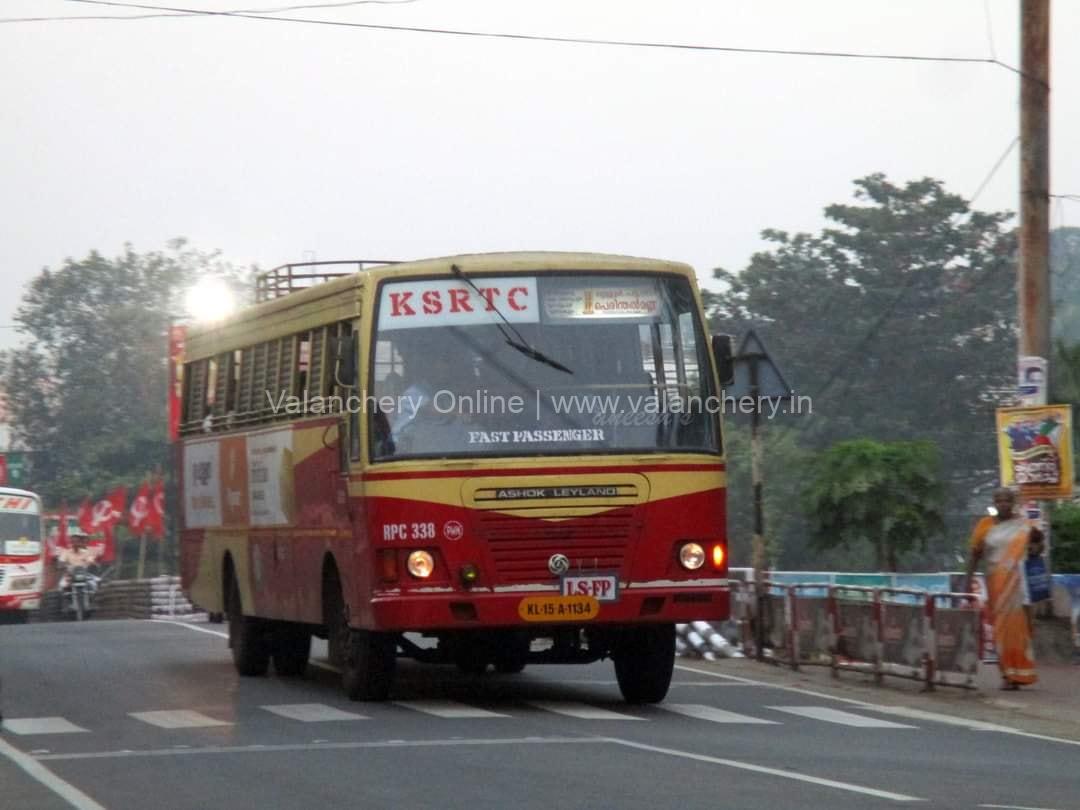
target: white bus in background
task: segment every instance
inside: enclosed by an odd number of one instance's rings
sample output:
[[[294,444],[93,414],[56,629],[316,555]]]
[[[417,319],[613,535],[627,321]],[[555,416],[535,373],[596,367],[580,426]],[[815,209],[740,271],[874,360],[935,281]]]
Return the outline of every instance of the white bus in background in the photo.
[[[44,586],[46,546],[42,529],[42,511],[40,497],[33,492],[0,486],[0,623],[10,622],[19,623],[27,621],[30,611],[40,608]]]

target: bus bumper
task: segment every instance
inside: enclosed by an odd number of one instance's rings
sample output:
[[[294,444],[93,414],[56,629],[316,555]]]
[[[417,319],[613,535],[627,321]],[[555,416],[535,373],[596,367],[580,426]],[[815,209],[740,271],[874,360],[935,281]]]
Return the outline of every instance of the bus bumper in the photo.
[[[478,590],[376,596],[371,603],[373,622],[371,629],[386,631],[412,631],[482,629],[504,627],[557,626],[563,622],[530,622],[522,619],[518,611],[523,599],[560,596],[557,591],[517,591],[510,593],[493,593]],[[728,586],[699,588],[690,587],[672,588],[623,588],[615,601],[600,602],[597,616],[587,621],[569,621],[564,624],[580,624],[684,623],[697,620],[724,621],[730,616],[730,592]]]
[[[39,594],[9,594],[7,595],[0,595],[0,610],[36,610],[40,608],[41,598]]]

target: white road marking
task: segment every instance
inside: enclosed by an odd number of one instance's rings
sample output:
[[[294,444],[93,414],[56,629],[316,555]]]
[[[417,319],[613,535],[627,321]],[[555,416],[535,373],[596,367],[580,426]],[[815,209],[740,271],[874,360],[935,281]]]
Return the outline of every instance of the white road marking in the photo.
[[[852,792],[884,799],[902,802],[924,801],[921,798],[835,780],[740,761],[721,758],[685,751],[660,747],[617,738],[607,738],[608,741],[626,747],[724,766]]]
[[[26,774],[67,802],[74,810],[107,810],[104,807],[66,781],[54,774],[34,758],[24,753],[4,740],[0,738],[0,754],[6,757]]]
[[[411,701],[394,701],[395,705],[436,716],[450,719],[508,717],[508,715],[482,709],[453,701],[439,700],[415,700]]]
[[[148,621],[155,623],[168,624],[186,628],[193,631],[209,634],[227,639],[229,635],[224,632],[198,626],[188,623],[173,620],[159,619],[152,619]]]
[[[4,729],[18,735],[60,734],[73,733],[86,733],[87,729],[78,726],[61,717],[41,717],[39,718],[9,718],[1,724]]]
[[[742,724],[778,724],[774,721],[740,714],[701,704],[681,704],[664,702],[657,707],[663,710],[698,719],[719,723]]]
[[[582,703],[558,701],[528,701],[529,705],[551,712],[580,719],[591,720],[628,720],[641,721],[645,718],[620,713]]]
[[[768,708],[812,719],[854,727],[867,728],[914,729],[918,727],[842,711],[826,707],[810,706],[769,706]]]
[[[1080,747],[1080,740],[1064,738],[1028,732],[1012,727],[908,707],[877,704],[850,698],[841,697],[803,688],[754,680],[676,664],[675,668],[720,679],[738,684],[770,688],[846,704],[881,713],[975,730],[1001,733]]]
[[[36,758],[40,760],[75,760],[121,758],[160,757],[206,754],[216,755],[229,754],[288,752],[333,749],[338,750],[363,749],[474,746],[527,745],[536,744],[603,744],[612,742],[608,738],[596,737],[525,737],[521,738],[498,738],[415,740],[324,742],[318,744],[300,743],[294,744],[231,746],[209,746],[200,748],[178,749],[117,750],[111,751],[51,754]]]
[[[158,727],[168,729],[207,727],[233,725],[227,722],[219,720],[192,710],[159,710],[157,711],[134,712],[128,714],[133,718]]]
[[[334,707],[318,703],[302,703],[296,704],[264,705],[260,707],[267,711],[286,718],[306,722],[319,722],[349,720],[366,720],[371,718],[361,714],[344,711]]]

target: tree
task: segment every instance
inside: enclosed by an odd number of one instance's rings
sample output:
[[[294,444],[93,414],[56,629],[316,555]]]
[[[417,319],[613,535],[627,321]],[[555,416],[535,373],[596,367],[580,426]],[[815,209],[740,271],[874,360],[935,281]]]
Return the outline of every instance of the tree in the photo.
[[[764,339],[796,392],[813,397],[813,415],[798,422],[800,445],[819,449],[852,437],[869,436],[879,440],[929,440],[940,448],[951,507],[947,514],[951,525],[967,530],[967,492],[996,473],[992,411],[1002,398],[1011,397],[1015,386],[1015,239],[1008,227],[1009,213],[980,212],[932,178],[895,185],[880,173],[855,181],[855,202],[826,207],[827,227],[815,234],[767,230],[762,233],[770,248],[754,255],[741,273],[716,270],[724,289],[707,297],[711,328],[738,334],[752,326]],[[781,473],[798,477],[798,469]]]
[[[1066,345],[1080,345],[1080,227],[1061,227],[1051,232],[1050,253],[1051,287],[1053,310],[1053,336]]]
[[[835,444],[816,459],[812,466],[811,481],[804,494],[804,505],[812,524],[812,542],[818,548],[851,547],[869,543],[873,546],[878,570],[897,570],[899,554],[926,546],[929,539],[944,530],[943,511],[944,489],[939,476],[940,458],[935,446],[927,442],[882,442],[860,439]]]
[[[236,284],[237,272],[214,255],[189,249],[183,240],[174,240],[165,252],[135,253],[130,246],[111,260],[94,251],[82,260],[67,259],[59,270],[44,269],[31,283],[14,318],[27,341],[5,356],[0,374],[15,437],[35,455],[34,487],[53,503],[65,498],[70,503],[118,484],[134,485],[149,471],[167,463],[165,334],[172,318],[183,313],[182,294],[202,275],[227,276]]]
[[[1051,540],[1052,570],[1056,573],[1080,573],[1080,503],[1062,503],[1054,506],[1051,512]]]

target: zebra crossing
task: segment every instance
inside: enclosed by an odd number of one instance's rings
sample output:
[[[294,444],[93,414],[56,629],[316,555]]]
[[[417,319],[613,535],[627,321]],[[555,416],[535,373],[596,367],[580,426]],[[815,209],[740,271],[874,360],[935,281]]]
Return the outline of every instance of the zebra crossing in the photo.
[[[775,705],[757,707],[761,714],[749,715],[703,704],[681,703],[663,703],[634,714],[632,709],[620,711],[607,707],[572,701],[523,701],[516,704],[486,708],[452,700],[397,700],[386,704],[367,704],[364,714],[321,703],[272,704],[259,706],[259,710],[282,720],[305,724],[371,721],[388,710],[402,709],[440,719],[461,720],[487,719],[498,720],[521,718],[524,712],[544,712],[588,723],[633,721],[649,723],[669,714],[720,725],[779,726],[793,718],[866,729],[904,730],[918,727],[859,713],[822,706]],[[130,720],[165,730],[177,730],[233,726],[239,721],[222,719],[191,709],[169,709],[131,712],[126,715]],[[62,717],[43,717],[6,718],[0,725],[4,732],[19,736],[83,734],[94,731]]]

